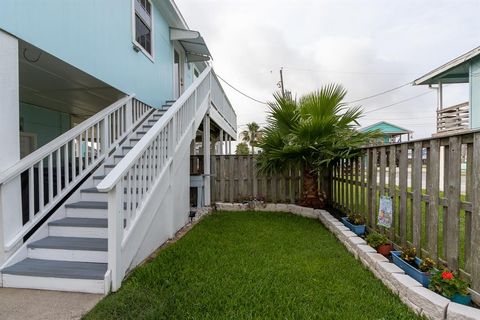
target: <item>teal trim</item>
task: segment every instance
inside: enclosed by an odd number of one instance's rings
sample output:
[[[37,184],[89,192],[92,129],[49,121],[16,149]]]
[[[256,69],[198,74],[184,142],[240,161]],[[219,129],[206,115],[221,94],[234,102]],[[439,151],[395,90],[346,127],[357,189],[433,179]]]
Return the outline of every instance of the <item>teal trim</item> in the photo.
[[[470,91],[470,126],[472,129],[476,129],[480,128],[480,59],[477,59],[471,63],[470,68],[470,87],[469,85]]]

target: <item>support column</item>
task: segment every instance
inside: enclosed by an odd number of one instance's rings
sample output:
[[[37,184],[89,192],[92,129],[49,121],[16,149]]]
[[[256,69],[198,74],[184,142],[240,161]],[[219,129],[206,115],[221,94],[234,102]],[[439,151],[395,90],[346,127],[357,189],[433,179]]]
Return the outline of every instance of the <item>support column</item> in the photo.
[[[203,118],[203,132],[202,143],[204,159],[204,198],[205,196],[204,202],[205,206],[209,206],[211,203],[210,176],[211,172],[210,167],[210,154],[211,150],[210,145],[210,118],[208,114]]]
[[[19,72],[18,49],[18,40],[6,33],[0,30],[0,134],[1,138],[0,143],[0,172],[4,171],[16,163],[20,160],[19,121]],[[11,240],[18,232],[22,226],[21,196],[20,177],[0,186],[0,265],[8,257],[8,253],[3,250],[5,244]]]
[[[0,135],[2,138],[0,142],[0,172],[3,171],[19,161],[20,157],[19,132],[19,73],[18,50],[18,40],[4,32],[0,31],[0,125]]]
[[[224,130],[222,129],[220,130],[219,145],[219,153],[220,155],[224,155],[225,154],[224,149]]]

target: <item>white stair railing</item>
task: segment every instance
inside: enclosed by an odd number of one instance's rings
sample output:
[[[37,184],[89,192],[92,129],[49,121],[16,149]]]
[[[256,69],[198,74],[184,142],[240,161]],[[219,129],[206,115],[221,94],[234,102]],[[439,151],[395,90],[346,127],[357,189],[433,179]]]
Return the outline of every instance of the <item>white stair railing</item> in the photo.
[[[23,242],[23,237],[29,233],[35,225],[45,217],[47,213],[51,210],[111,152],[153,109],[130,95],[121,99],[35,151],[21,160],[16,164],[0,174],[0,266]]]
[[[150,192],[162,183],[166,185],[172,182],[164,180],[175,158],[177,150],[186,143],[190,146],[191,139],[195,136],[195,132],[211,104],[211,95],[214,90],[223,93],[211,67],[208,67],[141,139],[110,173],[105,177],[97,187],[99,191],[108,192],[108,252],[108,267],[111,272],[112,290],[116,291],[120,286],[124,276],[132,261],[139,244],[147,232],[149,225],[142,216],[155,215],[156,208],[147,211],[146,207],[153,197],[162,197],[162,192]],[[216,107],[233,112],[233,108],[226,99],[222,99]],[[175,195],[175,197],[184,197],[184,195]]]
[[[231,104],[223,89],[223,88],[220,84],[218,77],[213,72],[212,80],[212,84],[211,88],[212,92],[211,97],[214,108],[217,109],[226,121],[232,128],[236,133],[237,129],[237,117],[235,112],[231,105]]]

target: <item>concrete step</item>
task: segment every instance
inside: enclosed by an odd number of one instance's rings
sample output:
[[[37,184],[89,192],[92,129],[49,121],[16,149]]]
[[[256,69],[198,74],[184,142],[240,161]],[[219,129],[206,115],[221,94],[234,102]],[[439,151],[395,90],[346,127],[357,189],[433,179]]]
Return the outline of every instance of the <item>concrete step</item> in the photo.
[[[107,218],[108,202],[104,201],[78,201],[80,202],[70,203],[65,205],[66,213],[67,217],[82,218]]]
[[[47,260],[74,261],[84,262],[107,263],[108,240],[105,238],[92,238],[70,237],[61,237],[50,236],[31,243],[27,245],[29,258]]]
[[[48,223],[49,229],[49,235],[56,237],[73,237],[96,238],[108,238],[108,219],[82,218],[72,218],[68,217],[54,221]]]
[[[27,258],[2,270],[3,287],[39,289],[46,290],[68,291],[92,293],[104,293],[105,289],[104,278],[108,267],[106,263],[75,262],[54,260],[47,260]]]

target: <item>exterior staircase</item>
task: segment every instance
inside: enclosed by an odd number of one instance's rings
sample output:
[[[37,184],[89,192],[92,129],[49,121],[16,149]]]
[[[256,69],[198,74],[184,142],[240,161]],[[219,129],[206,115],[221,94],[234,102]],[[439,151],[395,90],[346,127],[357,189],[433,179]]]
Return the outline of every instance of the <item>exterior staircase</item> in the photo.
[[[162,116],[175,101],[168,101],[161,109],[155,110],[128,136],[119,145],[113,154],[109,155],[101,165],[93,172],[65,202],[60,210],[63,214],[61,218],[48,220],[43,235],[27,243],[25,256],[17,262],[6,267],[0,271],[1,281],[4,287],[40,289],[97,293],[104,293],[109,291],[108,256],[108,193],[98,191],[96,187],[115,166],[119,163]]]
[[[134,94],[122,98],[30,154],[0,174],[0,287],[9,287],[99,293],[118,291],[126,275],[189,222],[190,158],[192,141],[197,137],[198,129],[203,126],[204,157],[208,159],[210,150],[210,121],[214,122],[232,137],[236,137],[236,115],[212,68],[208,65],[176,101],[169,101],[160,109],[154,109],[136,99]],[[208,167],[204,179],[204,204],[209,205],[210,177]]]

